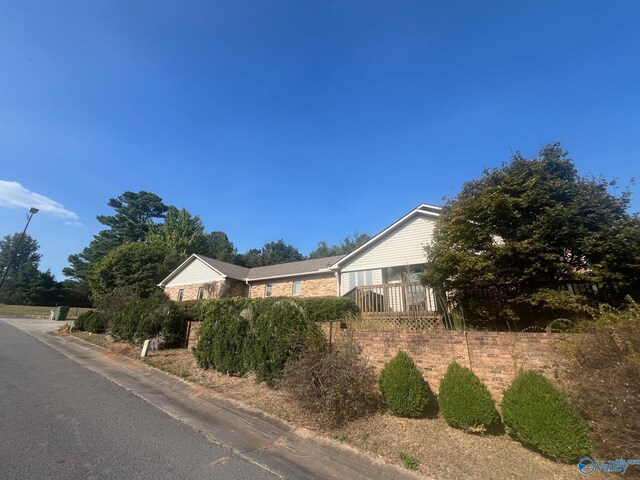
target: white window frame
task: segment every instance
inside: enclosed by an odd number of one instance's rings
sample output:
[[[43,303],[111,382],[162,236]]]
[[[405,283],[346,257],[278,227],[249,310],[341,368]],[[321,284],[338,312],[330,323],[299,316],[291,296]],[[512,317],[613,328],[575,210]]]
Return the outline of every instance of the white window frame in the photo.
[[[273,286],[272,284],[268,283],[269,284],[265,284],[265,297],[270,297],[272,296]]]
[[[183,300],[184,290],[185,289],[179,289],[178,292],[177,297],[177,301],[179,302]]]
[[[199,287],[197,295],[197,300],[202,300],[204,297],[205,288],[203,287]]]
[[[354,288],[358,286],[365,286],[374,284],[374,269],[368,270],[363,270],[348,272],[348,283],[349,287],[348,290],[352,290]]]
[[[294,280],[292,283],[292,295],[295,296],[299,296],[301,295],[302,285],[303,281],[301,280]],[[298,286],[298,290],[296,293],[296,284]]]

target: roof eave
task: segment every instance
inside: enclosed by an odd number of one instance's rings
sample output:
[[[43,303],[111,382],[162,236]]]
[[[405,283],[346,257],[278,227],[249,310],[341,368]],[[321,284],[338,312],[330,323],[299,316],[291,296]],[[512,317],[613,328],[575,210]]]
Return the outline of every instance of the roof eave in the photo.
[[[368,241],[355,250],[333,264],[329,268],[334,271],[339,270],[341,264],[350,259],[360,254],[364,250],[369,247],[391,231],[396,228],[401,224],[405,222],[414,215],[421,214],[436,217],[440,217],[438,212],[442,210],[440,207],[423,203],[406,214],[398,220],[374,236]]]
[[[168,282],[180,272],[189,263],[194,259],[197,259],[203,263],[222,277],[225,278],[228,276],[209,264],[201,258],[196,254],[191,254],[188,258],[177,267],[164,279],[156,286],[164,288]]]
[[[197,257],[197,255],[196,254],[192,254],[183,262],[177,267],[165,278],[156,286],[160,287],[164,287],[168,281],[172,278],[189,262],[195,257]]]
[[[303,276],[322,275],[320,274],[334,273],[330,269],[325,269],[309,272],[296,273],[280,275],[265,276],[267,277],[249,278],[248,281],[251,282],[255,281],[272,280],[282,278],[289,278]]]

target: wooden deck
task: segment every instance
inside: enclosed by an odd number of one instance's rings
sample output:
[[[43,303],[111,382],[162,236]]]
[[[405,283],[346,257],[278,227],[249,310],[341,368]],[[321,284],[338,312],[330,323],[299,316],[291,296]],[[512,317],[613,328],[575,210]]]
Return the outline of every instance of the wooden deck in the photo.
[[[437,311],[436,300],[432,290],[425,287],[417,282],[407,282],[362,286],[356,287],[344,295],[354,299],[362,314],[363,321],[376,323],[379,327],[386,324],[390,326],[403,327],[410,329],[418,329],[443,328],[441,316]]]

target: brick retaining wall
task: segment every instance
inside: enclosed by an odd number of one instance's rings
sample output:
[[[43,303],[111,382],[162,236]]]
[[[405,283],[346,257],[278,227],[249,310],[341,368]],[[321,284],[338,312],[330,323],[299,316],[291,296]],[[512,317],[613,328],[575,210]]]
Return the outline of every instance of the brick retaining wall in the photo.
[[[522,369],[532,369],[540,372],[552,380],[557,381],[561,378],[565,361],[559,352],[563,335],[542,333],[480,332],[415,332],[393,331],[355,331],[356,338],[363,350],[363,354],[379,372],[387,361],[394,357],[400,349],[410,354],[435,393],[438,392],[440,382],[449,364],[454,361],[473,370],[485,383],[496,400],[501,401],[503,392],[509,385],[517,372]],[[333,326],[333,339],[342,334],[337,323]],[[327,333],[327,328],[323,325],[323,330]]]
[[[496,401],[500,402],[504,391],[510,384],[517,372],[522,369],[532,369],[540,372],[556,383],[563,380],[565,360],[560,353],[562,341],[566,336],[562,334],[544,333],[474,332],[416,332],[394,331],[369,331],[362,330],[354,332],[356,339],[363,350],[363,354],[379,373],[387,361],[394,357],[399,349],[407,352],[414,360],[432,389],[437,395],[439,388],[439,384],[449,364],[454,361],[473,370],[487,386]],[[201,322],[192,322],[189,339],[189,349],[195,346]],[[333,342],[345,333],[336,322],[332,330]],[[328,335],[328,324],[322,324],[322,328]]]

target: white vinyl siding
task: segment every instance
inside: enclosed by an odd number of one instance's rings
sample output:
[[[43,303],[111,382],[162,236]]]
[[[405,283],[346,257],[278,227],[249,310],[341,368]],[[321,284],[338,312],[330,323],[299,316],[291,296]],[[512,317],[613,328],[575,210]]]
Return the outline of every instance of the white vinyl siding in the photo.
[[[166,284],[166,287],[203,284],[220,280],[224,277],[203,262],[196,258],[194,258],[191,263],[186,266]]]
[[[424,215],[418,215],[377,241],[341,267],[342,272],[376,269],[398,266],[422,264],[426,261],[424,247],[432,241],[435,219]],[[345,285],[343,277],[340,284]]]

